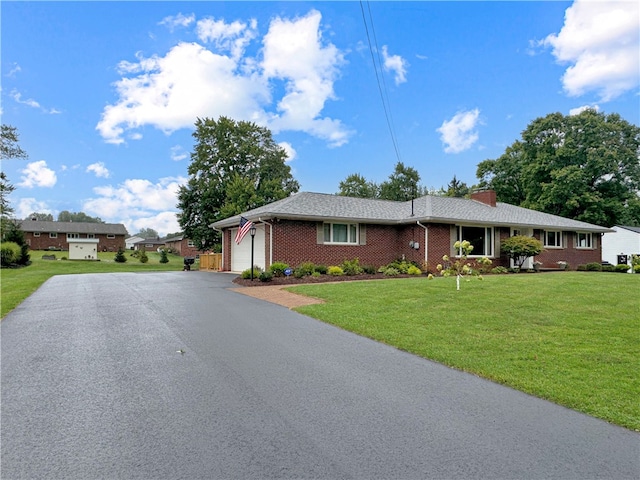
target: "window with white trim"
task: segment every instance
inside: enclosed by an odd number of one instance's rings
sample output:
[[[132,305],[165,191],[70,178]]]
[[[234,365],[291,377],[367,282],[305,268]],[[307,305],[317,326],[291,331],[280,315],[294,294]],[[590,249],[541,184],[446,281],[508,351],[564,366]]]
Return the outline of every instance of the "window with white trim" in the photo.
[[[49,234],[49,238],[57,238],[57,232],[50,232]]]
[[[583,249],[593,249],[593,240],[592,233],[588,232],[577,232],[576,241],[576,248]]]
[[[358,244],[358,224],[328,223],[324,223],[323,227],[324,233],[324,243],[347,244]]]
[[[195,242],[192,240],[188,240],[187,245],[192,248],[195,247]]]
[[[87,233],[87,238],[91,239],[95,239],[95,234],[91,233],[90,233],[88,235]]]
[[[67,233],[67,239],[79,239],[80,237],[79,233]]]
[[[34,232],[33,235],[35,237],[40,237],[40,232]]]
[[[113,239],[115,238],[115,234],[107,234],[107,238],[109,239]]]
[[[544,230],[543,233],[543,242],[545,247],[554,248],[563,248],[562,237],[562,232],[558,231]]]
[[[494,256],[494,227],[465,226],[461,225],[456,225],[456,241],[469,241],[473,247],[469,257],[490,257]]]

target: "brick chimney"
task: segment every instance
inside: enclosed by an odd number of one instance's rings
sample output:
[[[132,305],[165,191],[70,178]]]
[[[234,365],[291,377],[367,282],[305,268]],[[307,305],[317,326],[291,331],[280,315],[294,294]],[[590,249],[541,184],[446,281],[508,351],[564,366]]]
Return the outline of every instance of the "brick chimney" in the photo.
[[[481,191],[473,192],[471,195],[471,199],[483,203],[492,207],[496,207],[496,192],[493,190],[483,190]]]

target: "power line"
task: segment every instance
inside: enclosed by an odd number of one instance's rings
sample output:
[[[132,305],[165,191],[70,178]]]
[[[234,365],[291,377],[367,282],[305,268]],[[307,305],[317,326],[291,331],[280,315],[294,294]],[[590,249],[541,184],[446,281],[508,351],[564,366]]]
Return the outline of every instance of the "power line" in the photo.
[[[380,56],[380,50],[379,50],[369,2],[367,1],[370,22],[378,58],[378,63],[376,63],[376,58],[372,44],[362,0],[360,0],[360,5],[367,38],[372,61],[374,66],[374,70],[386,120],[398,162],[401,161],[399,150],[394,129],[389,100],[383,73],[378,74],[378,69],[381,69],[382,62]],[[382,75],[382,82],[381,84],[380,77]]]

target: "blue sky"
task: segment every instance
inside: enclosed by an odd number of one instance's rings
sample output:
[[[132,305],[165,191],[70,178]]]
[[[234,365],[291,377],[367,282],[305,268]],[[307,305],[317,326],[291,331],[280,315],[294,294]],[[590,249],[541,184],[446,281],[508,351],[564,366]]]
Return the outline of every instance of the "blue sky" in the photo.
[[[567,115],[587,107],[618,114],[633,124],[639,124],[640,16],[637,2],[596,2],[579,0],[574,2],[274,2],[29,2],[3,1],[1,7],[1,122],[16,127],[29,159],[4,161],[2,168],[16,188],[9,199],[19,218],[35,211],[57,215],[61,210],[81,211],[109,222],[124,223],[131,234],[150,227],[163,234],[180,230],[175,215],[177,185],[185,183],[193,145],[192,131],[196,118],[226,116],[267,126],[290,155],[289,164],[303,191],[336,193],[340,181],[353,172],[377,182],[385,181],[399,160],[418,170],[423,185],[435,189],[445,186],[454,176],[472,186],[478,162],[499,157],[534,119],[556,111]]]

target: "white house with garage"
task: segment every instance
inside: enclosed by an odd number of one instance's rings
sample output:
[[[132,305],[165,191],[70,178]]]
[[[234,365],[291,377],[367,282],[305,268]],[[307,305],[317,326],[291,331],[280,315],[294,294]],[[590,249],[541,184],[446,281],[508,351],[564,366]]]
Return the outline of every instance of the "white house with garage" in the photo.
[[[626,226],[615,226],[611,228],[614,232],[604,233],[602,239],[602,262],[608,262],[614,265],[618,264],[618,256],[623,255],[627,257],[627,263],[631,264],[631,255],[640,255],[640,227]]]

